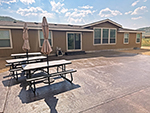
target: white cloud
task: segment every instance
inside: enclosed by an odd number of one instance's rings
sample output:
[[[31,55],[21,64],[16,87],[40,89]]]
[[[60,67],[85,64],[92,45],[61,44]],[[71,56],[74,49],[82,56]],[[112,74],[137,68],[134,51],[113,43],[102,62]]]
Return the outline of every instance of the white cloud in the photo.
[[[54,11],[58,13],[60,13],[59,10],[64,6],[63,2],[62,5],[60,2],[56,3],[55,1],[50,1],[50,3],[52,7],[52,11]]]
[[[70,23],[74,23],[72,22],[79,23],[84,21],[83,18],[76,18],[76,19],[71,17],[70,18],[69,17],[67,21]]]
[[[67,17],[72,13],[69,12],[68,11],[65,15],[65,17]]]
[[[145,12],[148,12],[148,10],[145,10],[148,8],[146,6],[142,6],[137,8],[131,13],[131,15],[135,15],[142,14]]]
[[[133,6],[137,5],[138,2],[140,2],[140,0],[136,0],[138,1],[133,2],[131,6]],[[143,2],[147,2],[147,0],[142,0]]]
[[[88,9],[92,9],[94,7],[92,6],[87,5],[85,6],[79,6],[79,8]]]
[[[68,10],[69,9],[62,8],[60,12],[62,13],[66,13]]]
[[[135,1],[134,4],[133,2],[131,6],[135,6],[140,0]]]
[[[129,12],[125,12],[125,15],[127,15],[133,12],[131,11],[127,11]]]
[[[94,11],[90,10],[94,7],[92,6],[88,6],[90,5],[79,7],[77,8],[83,8],[80,10],[76,8],[74,9],[68,9],[64,7],[64,3],[61,3],[65,0],[61,0],[60,2],[56,2],[53,0],[54,1],[50,1],[50,3],[52,7],[52,11],[54,11],[60,14],[63,13],[61,14],[65,14],[65,17],[69,19],[66,20],[70,23],[75,22],[75,23],[80,22],[84,22],[84,19],[83,18],[90,14],[92,15],[94,12],[97,12],[93,10]]]
[[[131,18],[133,20],[141,19],[142,17],[140,15],[139,17]]]
[[[90,14],[92,15],[95,11],[89,10],[87,10],[83,9],[85,10],[80,10],[75,8],[75,9],[68,10],[71,12],[67,12],[65,15],[65,17],[68,17],[68,20],[66,20],[70,23],[75,22],[75,23],[79,23],[84,22],[84,19],[82,19]]]
[[[89,10],[82,10],[74,9],[74,11],[72,13],[68,12],[67,12],[65,16],[74,17],[84,17],[89,14],[93,14],[93,11]]]
[[[35,0],[20,0],[22,3],[30,5],[29,4],[35,3]]]
[[[46,16],[48,18],[53,18],[54,14],[53,13],[49,13],[46,11],[45,11],[39,7],[30,7],[32,8],[25,9],[19,8],[16,13],[20,14],[22,16],[41,16],[39,17]]]
[[[17,1],[15,0],[0,0],[0,4],[3,3],[10,4],[11,3],[15,3]]]
[[[100,16],[103,17],[114,17],[112,16],[122,15],[122,13],[116,10],[111,10],[108,8],[104,8],[106,9],[102,9],[99,13]]]

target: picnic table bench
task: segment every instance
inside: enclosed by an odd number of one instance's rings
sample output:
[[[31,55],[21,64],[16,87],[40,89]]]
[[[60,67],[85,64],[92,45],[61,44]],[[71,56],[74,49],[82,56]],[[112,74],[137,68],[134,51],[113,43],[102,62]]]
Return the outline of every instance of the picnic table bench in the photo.
[[[11,57],[17,58],[18,57],[22,57],[27,55],[26,53],[19,53],[15,54],[11,54]],[[33,53],[29,53],[28,52],[28,56],[36,56],[41,55],[41,52],[34,52]]]
[[[5,61],[9,64],[6,64],[6,66],[10,66],[10,70],[9,71],[13,73],[12,76],[17,80],[18,80],[18,76],[17,71],[22,71],[22,65],[32,63],[43,61],[44,58],[45,60],[46,56],[38,56],[34,57],[24,58],[14,59],[10,59]]]
[[[26,80],[28,83],[30,89],[32,89],[32,90],[35,94],[36,89],[36,85],[35,87],[36,81],[45,79],[49,79],[48,80],[49,85],[51,83],[50,79],[52,79],[50,78],[56,76],[60,76],[64,79],[70,82],[71,84],[73,80],[72,72],[73,73],[77,71],[77,70],[72,69],[70,70],[66,70],[66,66],[67,64],[71,64],[72,63],[71,61],[63,60],[58,60],[54,61],[49,61],[47,65],[47,62],[43,62],[37,63],[28,64],[22,69],[27,72],[26,79]],[[31,75],[37,75],[35,74],[34,73],[39,70],[41,70],[45,73],[41,74],[41,76],[34,76],[34,77]],[[57,71],[54,73],[49,73],[49,68],[51,68],[52,67],[57,67]],[[68,79],[66,76],[66,74],[70,74],[70,78],[72,79]],[[47,70],[48,71],[44,71],[45,67]],[[61,69],[61,71],[58,70]],[[33,71],[33,73],[30,72]]]

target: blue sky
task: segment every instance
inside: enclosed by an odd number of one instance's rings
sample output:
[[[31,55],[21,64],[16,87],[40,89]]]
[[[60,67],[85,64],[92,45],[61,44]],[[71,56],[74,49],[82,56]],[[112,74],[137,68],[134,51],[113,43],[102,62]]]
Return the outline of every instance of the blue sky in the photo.
[[[46,16],[49,23],[70,24],[82,25],[87,24],[105,19],[110,19],[120,24],[125,28],[131,28],[136,29],[142,27],[149,27],[150,25],[150,0],[0,0],[0,16],[9,16],[14,18],[18,20],[21,20],[31,22],[41,22],[43,16]]]

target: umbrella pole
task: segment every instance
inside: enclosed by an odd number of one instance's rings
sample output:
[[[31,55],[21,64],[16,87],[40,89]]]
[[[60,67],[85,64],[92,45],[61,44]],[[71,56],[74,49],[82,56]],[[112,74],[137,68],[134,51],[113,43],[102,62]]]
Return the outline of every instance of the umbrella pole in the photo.
[[[48,53],[47,56],[47,65],[49,65],[48,58]],[[47,68],[47,72],[49,76],[49,68]]]
[[[27,61],[28,63],[28,48],[26,52]]]
[[[27,58],[28,60],[28,49],[26,52]]]
[[[48,53],[47,56],[47,65],[49,65],[48,57]]]

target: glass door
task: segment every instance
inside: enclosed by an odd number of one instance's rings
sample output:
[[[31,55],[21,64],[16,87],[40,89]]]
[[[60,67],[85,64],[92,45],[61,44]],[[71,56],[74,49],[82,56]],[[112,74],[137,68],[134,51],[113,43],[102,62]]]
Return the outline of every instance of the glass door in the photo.
[[[68,33],[68,50],[80,50],[81,48],[81,34],[79,33]]]

